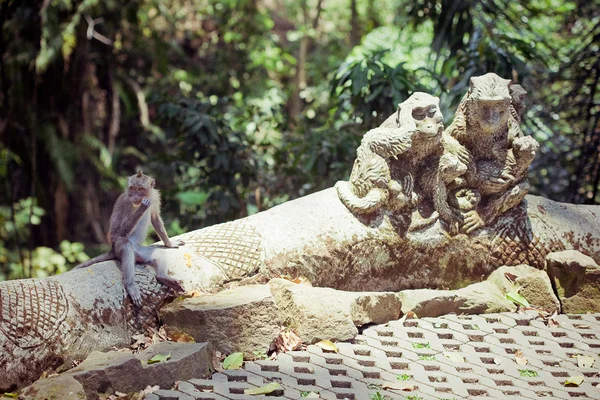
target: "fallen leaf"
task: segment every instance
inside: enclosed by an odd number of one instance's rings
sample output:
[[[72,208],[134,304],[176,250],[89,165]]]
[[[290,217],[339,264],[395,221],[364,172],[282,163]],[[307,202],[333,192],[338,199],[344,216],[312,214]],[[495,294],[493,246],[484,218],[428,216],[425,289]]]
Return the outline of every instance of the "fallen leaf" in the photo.
[[[18,393],[8,392],[3,394],[4,397],[14,398],[18,398]]]
[[[142,392],[142,394],[150,394],[160,389],[160,386],[156,385],[154,386],[147,386]]]
[[[527,358],[526,358],[521,350],[517,350],[515,353],[515,362],[519,365],[526,365],[528,362]]]
[[[582,376],[570,376],[569,379],[568,377],[564,383],[564,386],[579,386],[584,381],[584,377]]]
[[[459,354],[460,353],[452,352],[444,352],[443,354],[453,362],[459,363],[463,363],[465,362],[464,357]]]
[[[406,391],[412,391],[415,389],[415,385],[407,382],[398,381],[396,382],[384,382],[382,386],[382,389],[388,389]]]
[[[238,369],[242,366],[243,362],[243,353],[241,352],[236,352],[238,353],[233,353],[226,357],[223,362],[223,368],[226,370],[231,370]]]
[[[253,395],[268,394],[282,387],[281,386],[278,382],[273,382],[268,384],[261,387],[245,389],[243,394],[249,395]]]
[[[590,368],[593,366],[594,362],[594,358],[590,356],[585,356],[579,355],[577,356],[578,366],[581,368]]]
[[[506,293],[505,297],[509,300],[515,303],[524,307],[530,307],[530,306],[527,300],[520,294],[515,290],[512,291],[507,293]]]
[[[333,352],[338,353],[339,350],[337,346],[332,342],[328,340],[321,340],[320,342],[316,343],[316,345],[325,351],[329,351]]]
[[[147,360],[148,365],[149,364],[152,364],[161,362],[165,362],[171,358],[171,354],[170,353],[166,355],[158,354],[157,354],[153,357]]]
[[[494,362],[496,365],[500,365],[501,363],[501,359],[497,357],[495,359],[494,357]]]
[[[276,352],[286,352],[295,350],[299,349],[302,345],[302,340],[292,331],[286,328],[281,327],[280,332],[274,343],[275,347],[274,349],[270,348]]]
[[[313,399],[318,399],[320,398],[318,393],[314,392],[311,392],[307,394],[304,398]]]
[[[418,318],[417,314],[412,311],[409,311],[406,315],[406,319],[418,319]]]
[[[508,272],[505,272],[504,275],[507,280],[512,283],[514,283],[518,277],[518,276]]]
[[[182,332],[178,330],[172,330],[169,335],[169,339],[175,342],[182,343],[196,343],[195,339],[190,335],[184,332]]]

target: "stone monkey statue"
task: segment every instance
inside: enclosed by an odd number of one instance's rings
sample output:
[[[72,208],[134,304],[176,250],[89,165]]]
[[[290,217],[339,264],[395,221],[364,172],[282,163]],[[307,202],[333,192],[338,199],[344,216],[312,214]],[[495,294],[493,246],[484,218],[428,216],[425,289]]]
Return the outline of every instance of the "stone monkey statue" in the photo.
[[[477,199],[477,204],[472,203],[473,209],[463,213],[465,219],[462,229],[467,234],[492,223],[497,216],[520,203],[527,193],[529,185],[526,179],[527,171],[540,145],[532,137],[524,135],[519,126],[524,106],[525,91],[520,85],[512,84],[510,80],[503,79],[492,72],[483,76],[470,78],[469,89],[459,105],[454,122],[445,131],[446,135],[455,139],[468,150],[470,160],[467,171],[462,182],[456,185],[454,193],[468,194],[460,189],[468,188],[471,192],[469,199]],[[455,198],[451,203],[459,204]]]
[[[466,171],[466,166],[453,154],[444,155],[444,145],[442,141],[443,125],[443,118],[439,109],[439,99],[426,93],[416,92],[399,105],[398,112],[387,119],[380,127],[367,132],[363,138],[359,147],[349,182],[339,181],[335,186],[340,200],[354,214],[367,214],[380,210],[395,211],[408,214],[420,204],[432,203],[433,207],[447,223],[460,217],[447,204],[446,184]],[[461,155],[469,158],[465,150],[456,142]]]
[[[150,222],[167,248],[175,248],[184,244],[181,240],[174,243],[169,239],[160,214],[160,192],[154,188],[155,180],[141,171],[128,178],[126,190],[119,197],[116,201],[110,219],[110,224],[108,237],[112,247],[109,252],[91,259],[74,268],[83,268],[99,262],[116,259],[120,261],[120,266],[124,286],[135,305],[141,307],[142,303],[140,291],[134,280],[136,262],[152,265],[156,271],[156,280],[177,291],[185,291],[177,280],[168,276],[167,266],[162,258],[157,256],[156,252],[163,250],[153,247],[143,246],[143,242],[146,238]]]

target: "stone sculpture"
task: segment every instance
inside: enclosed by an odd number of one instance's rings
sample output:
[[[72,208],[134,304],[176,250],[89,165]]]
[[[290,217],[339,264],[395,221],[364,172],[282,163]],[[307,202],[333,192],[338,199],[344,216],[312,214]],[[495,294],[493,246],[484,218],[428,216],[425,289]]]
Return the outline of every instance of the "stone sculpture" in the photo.
[[[466,196],[479,199],[471,203],[469,209],[462,208],[464,220],[461,230],[468,233],[491,224],[498,216],[519,204],[528,192],[529,184],[526,178],[528,169],[539,147],[538,143],[531,137],[524,136],[519,124],[524,107],[524,98],[526,93],[522,87],[492,73],[483,76],[471,78],[469,89],[459,106],[453,123],[447,128],[446,133],[460,142],[469,151],[470,161],[464,178],[454,184],[452,196],[460,198]],[[462,202],[457,198],[456,203]]]
[[[528,265],[543,270],[546,257],[550,252],[574,249],[600,262],[600,207],[563,204],[535,196],[527,196],[526,172],[538,146],[534,140],[523,135],[519,128],[525,90],[491,74],[473,79],[454,121],[443,134],[437,99],[425,94],[415,94],[391,117],[363,138],[351,180],[245,218],[183,234],[184,248],[162,252],[171,274],[189,291],[216,292],[229,285],[263,282],[273,277],[307,277],[313,285],[351,291],[397,291],[406,289],[437,288],[458,289],[480,281],[501,266]],[[142,329],[159,325],[155,314],[171,296],[150,273],[138,268],[135,275],[146,307],[136,309],[126,295],[116,263],[110,261],[54,277],[0,283],[0,378],[0,392],[11,390],[36,380],[43,371],[95,351],[129,344],[133,334]],[[430,140],[419,137],[429,132]]]
[[[399,222],[398,217],[418,208],[422,217],[430,217],[435,209],[446,223],[450,223],[458,219],[458,215],[448,205],[446,187],[456,178],[466,172],[467,168],[454,154],[444,151],[442,136],[444,127],[442,114],[439,109],[439,98],[420,92],[416,92],[399,105],[397,114],[391,116],[378,128],[371,130],[365,134],[357,151],[357,157],[353,167],[349,182],[339,181],[335,186],[341,201],[354,214],[361,215],[384,211],[392,223]]]

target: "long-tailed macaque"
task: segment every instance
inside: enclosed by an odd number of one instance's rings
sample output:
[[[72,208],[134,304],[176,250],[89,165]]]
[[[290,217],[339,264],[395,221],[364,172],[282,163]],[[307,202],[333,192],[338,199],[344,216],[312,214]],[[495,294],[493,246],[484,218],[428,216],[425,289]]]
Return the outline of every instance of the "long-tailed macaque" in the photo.
[[[155,252],[163,249],[142,245],[147,235],[150,222],[167,248],[176,248],[184,243],[180,241],[172,242],[167,235],[160,213],[160,194],[158,190],[154,189],[155,183],[154,179],[146,175],[140,170],[137,174],[129,177],[126,190],[116,201],[111,215],[108,238],[112,245],[111,250],[107,253],[95,257],[74,268],[83,268],[99,262],[116,259],[120,261],[123,283],[129,295],[136,306],[141,307],[141,294],[134,280],[136,262],[151,265],[155,268],[157,281],[177,291],[185,291],[178,281],[168,276],[167,265],[164,261],[164,257],[157,257]]]

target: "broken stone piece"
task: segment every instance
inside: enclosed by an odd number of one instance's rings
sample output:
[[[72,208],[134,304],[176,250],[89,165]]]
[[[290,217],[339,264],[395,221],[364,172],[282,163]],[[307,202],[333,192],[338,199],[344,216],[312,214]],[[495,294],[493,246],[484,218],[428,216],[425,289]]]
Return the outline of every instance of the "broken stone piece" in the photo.
[[[85,399],[94,400],[99,398],[103,394],[112,394],[116,392],[129,393],[140,391],[147,387],[156,385],[167,388],[172,387],[176,381],[211,375],[212,369],[212,346],[208,343],[184,343],[163,342],[153,345],[137,355],[126,352],[113,351],[104,353],[100,352],[93,352],[78,366],[60,375],[36,381],[23,391],[23,399]],[[148,364],[148,360],[158,354],[171,355],[169,359],[163,362]]]
[[[527,300],[531,306],[535,306],[540,308],[549,313],[560,312],[560,303],[554,292],[550,279],[546,272],[527,265],[520,265],[516,266],[504,266],[499,268],[488,277],[488,280],[498,286],[501,291],[505,294],[515,290]]]
[[[402,304],[402,313],[405,314],[412,311],[419,317],[435,317],[448,314],[476,314],[506,312],[512,312],[516,311],[516,307],[511,301],[507,300],[499,288],[493,283],[486,281],[470,285],[464,288],[456,290],[437,290],[427,289],[405,290],[398,293],[398,297]]]
[[[567,250],[548,254],[546,258],[546,269],[556,289],[564,313],[577,313],[600,312],[600,266],[590,257],[575,250]]]
[[[357,327],[369,323],[381,323],[398,319],[400,315],[400,302],[394,293],[386,292],[345,292],[329,288],[313,287],[306,285],[289,284],[280,279],[274,279],[269,282],[283,323],[290,326],[306,344],[314,343],[324,339],[335,341],[341,341],[353,339],[358,333]]]
[[[267,351],[272,341],[278,336],[280,329],[280,324],[275,303],[268,286],[264,285],[248,285],[222,291],[216,294],[189,298],[174,302],[162,308],[159,313],[167,331],[174,328],[189,334],[198,342],[212,342],[216,350],[229,355],[234,352],[242,352],[247,356],[251,356],[254,351]]]

